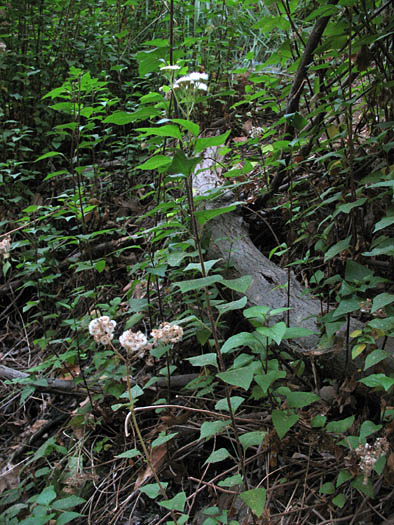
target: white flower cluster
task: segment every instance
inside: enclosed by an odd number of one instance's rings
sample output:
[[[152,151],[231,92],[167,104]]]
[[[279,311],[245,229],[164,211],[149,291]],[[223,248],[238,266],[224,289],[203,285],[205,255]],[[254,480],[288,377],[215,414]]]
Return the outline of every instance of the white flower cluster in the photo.
[[[109,318],[108,316],[102,316],[92,320],[89,324],[89,333],[93,336],[95,341],[102,344],[106,345],[110,343],[113,338],[113,333],[117,323]]]
[[[131,330],[126,330],[119,338],[120,345],[128,352],[143,352],[152,348],[152,345],[148,343],[146,336],[140,331],[136,332],[132,332]]]
[[[11,239],[9,235],[5,237],[0,242],[0,255],[4,256],[4,258],[8,258],[9,256],[10,249],[11,245]]]
[[[209,86],[205,83],[208,79],[208,74],[204,73],[193,72],[185,76],[183,76],[176,80],[173,87],[174,89],[185,88],[190,88],[203,91],[207,91]]]
[[[174,70],[174,71],[182,69],[181,68],[181,67],[177,65],[166,65],[161,67],[160,70],[163,71],[170,70],[168,71]]]
[[[252,126],[249,132],[249,136],[252,138],[256,138],[261,136],[263,132],[264,131],[262,127],[260,127]]]
[[[389,444],[386,438],[377,438],[375,442],[372,444],[359,445],[355,450],[355,453],[359,456],[360,462],[360,468],[364,475],[364,483],[366,483],[373,469],[375,464],[380,457],[387,454],[389,448]]]
[[[183,329],[178,325],[171,325],[167,322],[165,322],[160,324],[159,329],[154,329],[151,334],[153,338],[155,347],[159,344],[163,344],[176,343],[182,340],[183,334]]]

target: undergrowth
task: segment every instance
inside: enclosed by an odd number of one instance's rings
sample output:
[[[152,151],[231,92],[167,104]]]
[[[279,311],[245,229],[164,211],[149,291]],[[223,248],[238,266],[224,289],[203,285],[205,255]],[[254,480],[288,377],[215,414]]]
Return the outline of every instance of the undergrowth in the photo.
[[[379,522],[392,513],[393,457],[393,367],[394,297],[392,274],[394,252],[392,54],[393,9],[389,3],[338,2],[315,8],[311,2],[219,2],[169,3],[168,12],[137,1],[85,3],[70,4],[57,0],[38,7],[28,2],[3,14],[0,67],[11,74],[2,83],[1,217],[0,255],[2,259],[2,360],[0,522],[9,525],[84,523],[288,523]],[[275,308],[249,302],[248,290],[256,285],[256,275],[233,275],[232,256],[213,258],[209,232],[221,215],[241,213],[256,245],[266,257],[289,271],[282,285],[289,299]],[[291,325],[293,278],[303,285],[304,295],[321,306],[315,329]],[[221,172],[221,187],[199,193],[192,182],[206,159]],[[320,24],[322,33],[304,64],[306,48]],[[39,37],[44,18],[47,22],[45,37]]]

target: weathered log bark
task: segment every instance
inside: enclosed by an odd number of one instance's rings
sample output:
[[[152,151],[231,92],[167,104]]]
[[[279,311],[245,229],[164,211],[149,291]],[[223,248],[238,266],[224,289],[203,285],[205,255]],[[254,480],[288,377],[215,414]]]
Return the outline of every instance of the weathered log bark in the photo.
[[[216,217],[204,225],[203,236],[209,236],[208,255],[210,259],[222,258],[224,262],[223,266],[229,267],[229,277],[252,276],[253,281],[246,294],[249,306],[266,305],[272,309],[290,306],[290,326],[299,326],[313,330],[316,334],[292,340],[290,344],[292,349],[305,355],[321,355],[321,359],[325,361],[335,375],[343,374],[346,361],[346,325],[339,334],[334,347],[319,351],[320,329],[318,320],[321,309],[319,300],[312,297],[296,279],[293,272],[280,268],[261,253],[252,242],[242,218],[234,211]],[[193,190],[196,195],[206,195],[218,189],[223,183],[220,171],[220,158],[215,148],[211,148],[206,153],[203,160],[196,168],[193,183]],[[224,191],[223,200],[204,200],[203,205],[210,209],[231,205],[231,191]],[[385,347],[394,357],[394,341],[391,337],[386,343]],[[350,332],[363,326],[357,319],[351,319]],[[388,370],[394,371],[394,358],[390,357],[386,362]],[[286,313],[275,317],[275,321],[286,320]],[[287,284],[290,275],[289,302]],[[350,356],[349,364],[352,365]]]

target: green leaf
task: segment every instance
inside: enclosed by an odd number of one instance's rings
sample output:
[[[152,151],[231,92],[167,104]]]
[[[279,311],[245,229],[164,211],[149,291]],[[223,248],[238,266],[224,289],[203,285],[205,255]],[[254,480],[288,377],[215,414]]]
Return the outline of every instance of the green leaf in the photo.
[[[386,293],[381,293],[374,298],[373,301],[371,309],[371,313],[373,313],[381,308],[382,308],[394,302],[394,294]]]
[[[302,408],[311,404],[321,399],[317,394],[310,392],[289,392],[286,396],[288,403],[289,408]]]
[[[168,173],[173,174],[182,174],[188,176],[192,174],[196,166],[200,160],[199,158],[187,158],[183,151],[177,148],[173,159],[171,165],[168,170]]]
[[[223,448],[221,448],[217,450],[213,452],[212,452],[205,462],[204,464],[207,464],[220,462],[230,457],[230,454],[227,449]]]
[[[221,354],[229,353],[231,350],[245,346],[252,348],[257,344],[259,344],[259,340],[252,334],[248,332],[241,332],[236,334],[225,341],[221,348]]]
[[[389,377],[382,373],[378,374],[372,374],[369,376],[358,381],[372,388],[384,388],[385,391],[387,391],[393,386],[394,382],[393,378]]]
[[[318,414],[319,415],[314,416],[314,417],[311,422],[311,427],[314,428],[321,428],[325,425],[327,418],[326,416]]]
[[[325,482],[321,487],[319,491],[319,493],[324,494],[332,494],[335,492],[335,488],[333,483],[331,482]]]
[[[65,525],[73,520],[82,516],[82,514],[75,512],[67,511],[69,512],[62,513],[56,520],[56,525]]]
[[[200,126],[197,124],[193,122],[183,119],[177,118],[171,119],[171,121],[180,125],[184,128],[189,131],[196,137],[199,135],[200,131]]]
[[[239,396],[234,396],[230,397],[230,404],[234,414],[239,407],[245,400],[245,399]],[[218,410],[229,411],[228,402],[227,403],[227,398],[226,398],[219,400],[215,405],[215,410]]]
[[[204,367],[205,366],[213,366],[217,367],[217,357],[216,353],[208,353],[202,355],[189,358],[185,359],[187,360],[194,366]]]
[[[285,436],[292,426],[296,424],[299,418],[299,416],[291,412],[284,411],[276,409],[272,411],[272,420],[276,431],[278,435],[279,439],[281,439]]]
[[[201,425],[200,432],[200,439],[204,439],[208,440],[214,436],[220,434],[225,428],[229,426],[229,421],[214,421],[210,422],[205,422]]]
[[[44,488],[42,492],[35,498],[35,503],[39,505],[42,505],[49,506],[52,501],[56,499],[57,495],[52,485],[48,487]]]
[[[383,471],[386,464],[386,461],[387,459],[385,455],[383,455],[379,457],[379,459],[375,462],[374,467],[374,471],[379,475],[381,475]]]
[[[253,280],[252,276],[246,275],[243,276],[235,279],[227,280],[223,279],[221,282],[222,285],[232,290],[236,291],[240,293],[245,293],[251,284]]]
[[[159,502],[160,505],[170,510],[183,511],[186,501],[186,494],[185,492],[181,492],[171,499],[166,500]]]
[[[178,286],[183,294],[184,293],[195,290],[198,290],[212,285],[223,280],[223,278],[220,274],[191,280],[180,281],[173,283],[173,286]]]
[[[381,423],[377,425],[372,422],[372,421],[367,420],[362,423],[360,430],[360,439],[364,440],[365,439],[370,435],[374,433],[379,431],[382,427]]]
[[[259,518],[263,513],[266,502],[266,492],[265,488],[261,487],[245,491],[240,493],[240,497]]]
[[[106,265],[106,261],[104,259],[102,260],[96,261],[94,265],[96,270],[100,273],[104,270]]]
[[[285,378],[286,376],[286,372],[282,370],[270,370],[264,374],[257,374],[254,379],[257,384],[263,389],[264,393],[266,393],[272,384],[278,379]]]
[[[196,270],[202,273],[201,263],[189,263],[184,269],[185,273],[187,271],[192,271]],[[204,268],[206,273],[210,273],[209,272],[216,263],[222,260],[223,259],[212,259],[214,260],[204,261]]]
[[[51,508],[55,509],[56,510],[63,510],[72,508],[85,502],[86,500],[83,498],[74,495],[68,497],[57,500],[53,503],[52,502]]]
[[[353,236],[349,235],[345,240],[340,241],[327,250],[324,259],[325,262],[334,257],[343,251],[347,249],[350,245],[351,237]]]
[[[355,416],[351,416],[342,420],[329,422],[326,426],[326,430],[327,432],[338,433],[343,433],[350,429],[354,422],[355,418]]]
[[[248,366],[226,371],[215,375],[221,379],[225,382],[238,387],[248,390],[253,379],[253,376],[256,369],[257,362]]]
[[[232,204],[232,205],[226,207],[211,209],[197,211],[195,212],[195,216],[199,224],[202,226],[210,220],[225,213],[227,213],[235,210],[236,208],[236,204]]]
[[[166,435],[164,433],[160,433],[159,437],[152,441],[151,446],[152,449],[157,447],[169,441],[179,433],[177,432],[173,433]]]
[[[170,165],[172,161],[172,159],[171,158],[164,155],[155,155],[143,163],[137,166],[136,165],[136,169],[145,170],[152,170],[157,169],[161,167]]]
[[[364,371],[373,366],[374,366],[389,356],[388,352],[385,351],[380,349],[377,349],[373,351],[366,357],[364,367]]]
[[[268,337],[275,341],[278,346],[281,343],[282,339],[286,332],[287,328],[285,322],[280,322],[270,326],[265,326],[259,327],[255,330],[262,336]]]
[[[361,206],[367,201],[367,197],[363,197],[354,202],[338,205],[333,215],[334,219],[338,214],[342,212],[342,213],[349,214],[352,209],[356,207]]]
[[[20,399],[20,404],[23,404],[26,400],[28,398],[34,393],[36,387],[29,385],[22,389]]]
[[[354,311],[358,311],[360,309],[361,299],[356,296],[344,299],[342,298],[338,306],[332,314],[333,319],[340,317],[342,317],[348,313],[350,313]]]
[[[353,477],[351,473],[347,470],[341,470],[338,475],[337,477],[336,486],[337,488],[344,483]]]
[[[252,431],[244,434],[239,437],[240,442],[244,449],[245,450],[250,447],[255,446],[260,446],[263,442],[267,434],[267,432],[263,431]]]
[[[47,158],[51,158],[59,155],[64,157],[64,155],[62,153],[54,151],[51,151],[44,154],[37,158],[34,162],[38,162]]]
[[[230,311],[238,310],[243,308],[246,305],[247,299],[246,295],[240,299],[223,304],[217,304],[216,307],[220,314],[221,315],[222,315]]]
[[[140,492],[141,492],[145,494],[150,498],[155,499],[161,494],[160,490],[160,486],[156,483],[152,483],[152,484],[143,485],[145,486],[139,488]],[[166,489],[168,485],[168,482],[161,482],[162,488]]]
[[[310,335],[317,334],[317,332],[303,327],[288,327],[286,330],[285,334],[282,339],[292,339],[300,337],[306,337]]]
[[[195,147],[195,153],[199,153],[199,152],[203,151],[209,147],[221,145],[225,143],[231,132],[231,130],[228,130],[227,132],[221,135],[205,138],[201,138],[197,139]]]
[[[133,113],[126,112],[122,111],[117,111],[115,112],[104,119],[103,122],[104,123],[119,125],[126,125],[130,123],[135,121],[135,117]]]
[[[373,275],[372,271],[366,267],[352,260],[348,259],[346,262],[345,279],[347,281],[364,281],[371,278]]]
[[[182,137],[178,127],[174,125],[165,125],[160,127],[137,128],[137,131],[143,132],[145,136],[149,136],[154,135],[152,136],[168,137],[175,138],[181,141]]]
[[[237,474],[233,476],[230,476],[221,481],[219,481],[218,485],[222,487],[233,487],[242,484],[243,480],[242,481],[242,476],[239,474]]]
[[[394,216],[391,216],[387,217],[387,216],[383,218],[375,224],[374,232],[376,232],[380,230],[390,226],[393,224],[394,224]]]
[[[346,496],[343,494],[341,493],[337,495],[332,499],[332,503],[333,503],[338,507],[342,509],[346,502]]]
[[[133,458],[141,454],[140,453],[136,448],[132,448],[134,449],[130,449],[120,454],[115,456],[115,457],[120,458]]]
[[[375,496],[374,491],[371,480],[369,478],[365,484],[364,477],[361,473],[351,484],[352,487],[358,490],[363,494],[373,499]]]

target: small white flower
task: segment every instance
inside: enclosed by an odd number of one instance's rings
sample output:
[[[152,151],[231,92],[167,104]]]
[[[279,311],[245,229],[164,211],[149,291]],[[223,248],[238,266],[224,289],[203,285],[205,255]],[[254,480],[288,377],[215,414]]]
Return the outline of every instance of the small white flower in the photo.
[[[207,84],[200,82],[194,84],[195,88],[203,91],[207,91],[208,89],[208,88]]]
[[[95,341],[104,345],[109,344],[113,337],[113,333],[117,323],[109,318],[108,316],[103,316],[92,320],[89,324],[89,333],[93,336]]]
[[[191,81],[198,81],[198,82],[203,80],[207,81],[208,79],[208,74],[204,73],[193,72],[188,75],[188,76]]]
[[[167,322],[165,322],[160,324],[159,329],[152,330],[151,336],[153,337],[155,345],[162,344],[175,343],[181,341],[183,334],[183,329],[178,325],[171,325]]]
[[[126,351],[131,352],[138,352],[143,351],[151,347],[148,342],[146,337],[141,331],[135,332],[130,331],[132,330],[127,330],[120,336],[119,340],[120,344]]]
[[[3,255],[5,259],[9,257],[9,255],[11,244],[11,239],[9,235],[5,236],[0,242],[0,255]]]

